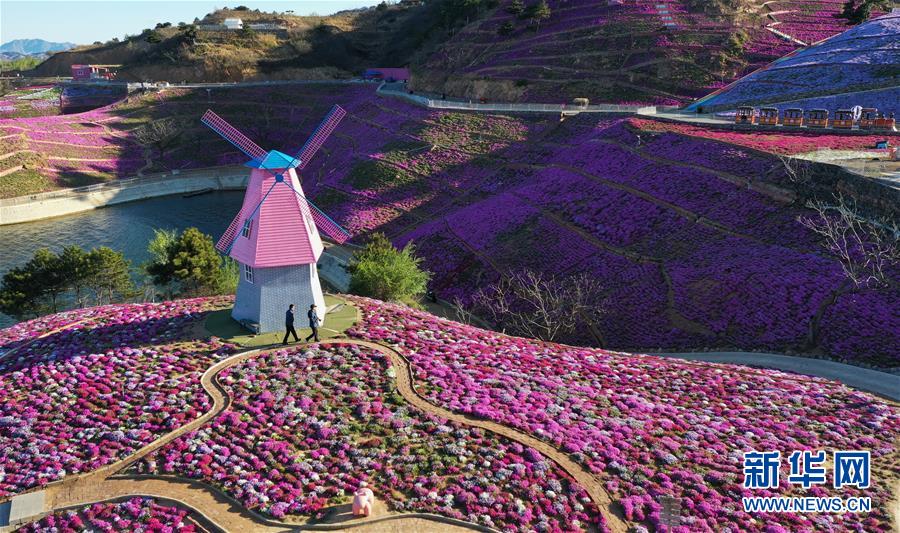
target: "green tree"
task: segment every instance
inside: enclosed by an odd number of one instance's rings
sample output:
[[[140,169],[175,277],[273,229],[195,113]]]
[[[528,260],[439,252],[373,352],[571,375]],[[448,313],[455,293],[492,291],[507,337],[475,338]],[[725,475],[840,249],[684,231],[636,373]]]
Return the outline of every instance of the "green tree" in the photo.
[[[523,0],[513,0],[506,9],[507,12],[514,15],[519,16],[523,14],[525,10],[525,5]]]
[[[125,258],[123,253],[115,251],[107,247],[100,247],[91,250],[86,257],[85,286],[94,293],[96,305],[101,305],[124,300],[135,296],[135,288],[131,275],[131,262]]]
[[[383,233],[374,234],[366,246],[353,257],[348,268],[351,276],[350,292],[383,300],[393,300],[410,302],[425,293],[430,274],[420,268],[421,259],[415,255],[415,249],[412,243],[408,243],[402,250],[396,249]]]
[[[236,286],[237,274],[237,265],[221,258],[215,248],[212,238],[196,228],[187,228],[179,236],[175,231],[158,230],[148,244],[148,251],[152,257],[144,267],[145,272],[150,275],[155,285],[170,294],[202,295],[232,292]]]
[[[529,17],[535,26],[535,29],[538,29],[542,21],[550,17],[551,13],[551,9],[545,0],[541,0],[536,4],[530,6],[528,11]]]
[[[498,34],[502,36],[506,36],[511,34],[515,28],[513,22],[507,21],[498,28]]]
[[[179,34],[179,38],[181,42],[189,46],[192,46],[196,44],[198,37],[198,32],[197,28],[196,24],[187,25],[182,27]]]
[[[36,251],[31,260],[23,266],[14,268],[5,274],[0,292],[0,311],[20,319],[58,311],[58,303],[59,297],[65,290],[65,284],[60,276],[59,257],[48,249],[43,248]]]
[[[65,304],[74,302],[80,308],[88,303],[88,293],[93,292],[95,304],[102,304],[134,297],[134,286],[131,279],[130,264],[121,253],[102,247],[86,252],[78,246],[68,246],[58,255],[47,249],[38,249],[31,260],[23,266],[12,269],[4,276],[0,294],[0,310],[20,319],[60,311]]]
[[[63,277],[67,280],[68,288],[73,294],[75,301],[76,307],[84,307],[87,303],[87,279],[90,266],[87,252],[79,246],[72,245],[64,248],[59,257],[59,267]]]
[[[893,0],[847,0],[844,4],[841,13],[835,15],[836,18],[844,18],[852,25],[860,24],[868,20],[874,10],[890,11],[893,4]]]

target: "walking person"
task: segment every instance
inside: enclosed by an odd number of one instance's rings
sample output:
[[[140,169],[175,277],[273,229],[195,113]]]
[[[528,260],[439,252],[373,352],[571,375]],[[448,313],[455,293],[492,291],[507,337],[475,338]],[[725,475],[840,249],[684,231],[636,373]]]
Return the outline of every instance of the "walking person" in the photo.
[[[309,326],[312,331],[310,335],[305,339],[307,343],[312,338],[319,343],[318,330],[320,324],[320,320],[316,311],[316,303],[311,304],[308,312]]]
[[[282,344],[286,345],[288,340],[288,336],[292,334],[294,338],[295,342],[299,342],[299,338],[294,328],[294,304],[290,304],[285,316],[285,324],[286,332]]]

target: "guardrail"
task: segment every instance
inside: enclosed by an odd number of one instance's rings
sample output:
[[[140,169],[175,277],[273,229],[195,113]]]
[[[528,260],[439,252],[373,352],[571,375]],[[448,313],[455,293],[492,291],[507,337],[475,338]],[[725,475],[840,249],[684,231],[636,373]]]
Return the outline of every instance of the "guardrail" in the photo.
[[[404,99],[415,104],[434,109],[450,109],[480,111],[513,112],[575,113],[622,113],[655,114],[657,110],[656,106],[647,106],[608,104],[592,105],[524,103],[492,103],[470,102],[427,98],[427,97],[406,92],[384,89],[384,84],[377,89],[378,94]]]
[[[505,103],[478,103],[427,99],[426,104],[429,108],[442,109],[456,109],[490,111],[502,111],[549,112],[557,113],[568,112],[600,112],[623,113],[652,113],[656,110],[655,106],[640,106],[611,104],[607,105],[592,105],[582,106],[571,104]]]

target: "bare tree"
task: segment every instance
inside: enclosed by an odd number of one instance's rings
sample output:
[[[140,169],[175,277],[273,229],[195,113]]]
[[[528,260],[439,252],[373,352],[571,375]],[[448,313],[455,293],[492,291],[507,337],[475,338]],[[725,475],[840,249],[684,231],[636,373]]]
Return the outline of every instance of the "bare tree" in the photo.
[[[464,303],[457,297],[455,297],[451,305],[455,315],[456,320],[461,323],[468,325],[471,325],[474,321],[474,319],[472,311],[466,307]]]
[[[183,131],[183,127],[179,120],[173,117],[169,117],[150,122],[136,129],[134,133],[136,140],[141,144],[147,146],[154,146],[160,153],[174,141]]]
[[[817,215],[797,217],[799,222],[822,237],[824,248],[837,257],[845,274],[857,287],[870,286],[883,286],[889,283],[887,267],[900,263],[900,228],[895,220],[885,218],[871,219],[861,215],[854,201],[846,199],[840,193],[835,197],[836,203],[832,205],[819,201],[812,201],[807,204]]]
[[[584,273],[565,277],[553,276],[529,270],[524,270],[506,275],[499,281],[477,291],[472,298],[475,311],[486,317],[504,332],[550,341],[559,340],[562,336],[574,333],[580,327],[591,327],[603,312],[603,293],[601,285],[596,279]]]
[[[796,159],[789,156],[779,155],[778,157],[782,164],[789,180],[797,186],[804,186],[812,181],[813,176],[812,167],[812,162],[805,160]]]

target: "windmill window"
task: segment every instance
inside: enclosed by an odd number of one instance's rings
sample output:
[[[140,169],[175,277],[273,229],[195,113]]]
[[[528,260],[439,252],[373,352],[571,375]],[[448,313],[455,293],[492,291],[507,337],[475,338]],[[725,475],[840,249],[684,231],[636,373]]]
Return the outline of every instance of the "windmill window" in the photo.
[[[245,279],[247,282],[252,284],[254,282],[253,277],[253,271],[252,267],[248,265],[244,265],[244,273]]]
[[[244,222],[241,234],[243,237],[248,238],[250,237],[252,226],[252,219],[246,219]]]

